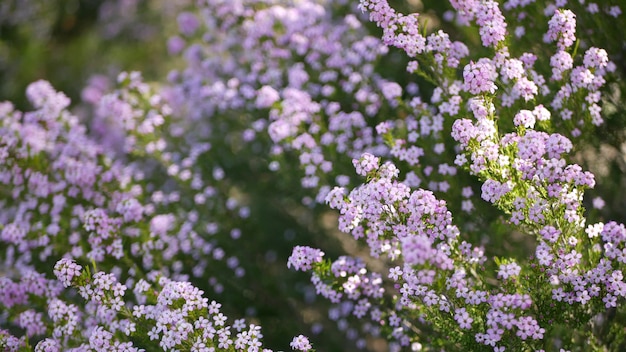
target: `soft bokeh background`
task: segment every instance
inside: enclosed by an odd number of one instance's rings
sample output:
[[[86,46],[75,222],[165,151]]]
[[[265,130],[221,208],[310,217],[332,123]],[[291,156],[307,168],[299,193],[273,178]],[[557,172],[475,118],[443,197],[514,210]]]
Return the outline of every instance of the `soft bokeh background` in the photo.
[[[0,4],[0,100],[11,100],[20,109],[29,109],[24,94],[25,86],[38,79],[46,79],[72,99],[74,109],[89,123],[90,100],[111,88],[118,72],[132,70],[141,71],[145,80],[156,85],[166,82],[169,71],[184,65],[181,58],[167,54],[167,40],[178,31],[177,18],[179,11],[193,9],[194,0],[2,0]],[[315,297],[306,275],[292,272],[285,265],[294,245],[309,245],[325,249],[328,257],[335,258],[341,254],[361,255],[364,251],[356,242],[336,230],[336,215],[323,207],[310,208],[302,204],[299,176],[277,182],[264,157],[241,154],[226,143],[214,146],[211,159],[204,162],[221,164],[230,181],[223,191],[250,206],[251,217],[243,226],[244,240],[224,246],[225,252],[236,252],[247,272],[243,279],[230,278],[223,267],[209,267],[224,286],[223,293],[215,293],[208,282],[193,282],[208,292],[206,296],[221,301],[232,316],[244,316],[262,324],[267,346],[285,349],[293,335],[308,333],[319,351],[341,351],[354,349],[352,342],[345,342],[345,334],[328,316],[328,304]],[[623,97],[626,81],[622,79],[609,84],[603,111],[606,123],[593,133],[587,133],[574,158],[596,174],[599,185],[585,198],[592,220],[603,219],[626,222],[626,144],[626,102]],[[578,34],[582,41],[603,46],[616,64],[619,77],[624,77],[626,66],[623,21],[597,21],[580,16],[579,28],[595,28],[590,32],[584,30]],[[389,1],[398,10],[405,13],[417,11],[429,16],[430,28],[442,28],[458,40],[479,43],[478,34],[444,21],[450,8],[446,1],[427,1],[428,9],[418,0]],[[520,234],[513,233],[503,222],[491,221],[490,231],[490,255],[524,255],[532,252],[532,241]],[[427,83],[405,74],[406,57],[401,53],[392,49],[389,57],[376,68],[381,75],[405,85],[411,80],[418,82],[423,95],[427,97],[434,88]],[[385,351],[385,343],[379,339],[369,339],[370,350]],[[600,196],[606,204],[602,209],[592,209],[591,200]],[[497,219],[501,214],[484,205],[486,219]],[[527,36],[519,39],[531,48],[538,38]],[[372,260],[367,263],[373,268],[383,268],[386,263]],[[375,37],[381,35],[372,23],[367,27]],[[453,200],[448,200],[451,210],[460,208]],[[476,230],[473,240],[485,240]],[[468,175],[462,174],[463,182],[472,182]],[[626,8],[625,0],[613,2]],[[341,11],[351,11],[349,6],[341,6]],[[463,215],[459,212],[457,221],[463,223]],[[574,9],[579,1],[572,1]]]

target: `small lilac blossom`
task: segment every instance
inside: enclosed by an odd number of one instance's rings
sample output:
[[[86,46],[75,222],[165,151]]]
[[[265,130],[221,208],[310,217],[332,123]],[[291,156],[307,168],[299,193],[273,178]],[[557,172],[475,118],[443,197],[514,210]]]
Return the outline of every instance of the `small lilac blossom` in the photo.
[[[82,267],[76,263],[72,259],[63,258],[56,263],[54,267],[54,273],[57,278],[64,286],[64,287],[68,287],[72,285],[72,280],[76,277],[80,276]]]
[[[476,63],[472,62],[465,66],[463,71],[464,85],[464,89],[471,93],[476,95],[486,93],[494,94],[497,89],[497,87],[494,82],[497,77],[497,73],[492,63],[488,60],[481,60]]]
[[[471,329],[473,320],[469,315],[465,308],[460,308],[455,311],[455,313],[454,317],[458,324],[461,329]]]
[[[478,8],[476,11],[476,22],[480,27],[479,32],[483,46],[490,47],[494,47],[499,43],[504,40],[507,33],[506,30],[507,26],[505,19],[500,10],[498,2],[491,0],[477,2]]]
[[[378,168],[380,161],[380,159],[369,153],[364,153],[360,159],[353,159],[352,163],[356,169],[358,175],[365,176],[372,171]]]
[[[560,50],[564,50],[573,45],[576,40],[575,32],[576,28],[576,16],[571,10],[557,10],[548,23],[549,27],[547,34],[547,41],[552,42],[557,41],[557,45]]]
[[[517,126],[521,126],[527,128],[533,128],[535,124],[535,115],[529,110],[521,110],[515,115],[514,120],[514,124]]]
[[[177,19],[179,28],[181,33],[187,36],[192,35],[198,28],[200,24],[195,14],[188,12],[184,12],[179,14]]]
[[[552,68],[552,80],[560,80],[563,78],[563,74],[567,71],[573,69],[573,59],[569,53],[563,50],[560,50],[550,58],[550,65]]]
[[[304,246],[296,246],[288,260],[287,266],[290,268],[292,267],[296,270],[308,271],[312,269],[314,263],[321,263],[324,253],[318,249],[313,248]]]
[[[294,337],[291,343],[290,342],[290,346],[293,350],[300,351],[308,351],[312,349],[312,346],[308,339],[308,338],[303,335],[299,335],[299,336]]]
[[[498,277],[502,279],[507,279],[518,276],[521,270],[521,267],[516,263],[511,263],[507,264],[501,264],[498,273]]]

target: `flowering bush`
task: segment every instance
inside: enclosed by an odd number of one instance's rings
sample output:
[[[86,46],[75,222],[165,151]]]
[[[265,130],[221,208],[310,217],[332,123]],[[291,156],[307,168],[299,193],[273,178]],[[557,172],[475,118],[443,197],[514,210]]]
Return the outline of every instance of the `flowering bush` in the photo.
[[[11,102],[0,103],[0,255],[3,275],[0,279],[0,346],[7,351],[257,351],[288,347],[300,351],[342,349],[456,351],[620,351],[626,346],[624,323],[626,226],[598,216],[606,201],[596,196],[592,211],[585,210],[585,194],[607,178],[586,171],[585,159],[605,125],[620,130],[622,70],[612,59],[623,52],[622,41],[606,40],[590,24],[621,17],[621,4],[558,1],[546,5],[529,1],[459,0],[407,15],[384,0],[341,1],[209,0],[175,6],[178,32],[166,39],[174,69],[162,83],[146,83],[139,72],[119,73],[114,90],[103,76],[95,76],[83,92],[80,114],[70,111],[71,100],[42,79],[27,86],[26,96],[34,110],[21,112]],[[310,273],[310,286],[293,270]]]

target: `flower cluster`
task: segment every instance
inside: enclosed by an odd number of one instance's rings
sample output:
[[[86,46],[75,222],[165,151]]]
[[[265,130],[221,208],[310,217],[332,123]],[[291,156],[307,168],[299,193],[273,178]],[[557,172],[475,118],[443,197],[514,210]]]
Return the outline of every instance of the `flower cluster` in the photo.
[[[313,269],[313,277],[318,293],[338,304],[344,295],[355,301],[350,310],[359,318],[369,311],[374,323],[382,327],[387,323],[398,329],[390,333],[395,342],[390,346],[394,349],[410,344],[409,331],[411,317],[418,312],[430,319],[448,319],[446,325],[461,330],[472,330],[472,339],[465,337],[453,342],[477,346],[484,345],[499,348],[501,343],[510,344],[513,337],[518,337],[523,344],[534,345],[534,340],[542,340],[547,329],[540,326],[536,318],[525,312],[534,310],[536,306],[530,295],[516,293],[517,289],[529,284],[512,280],[520,275],[521,267],[515,262],[501,264],[497,278],[510,282],[501,287],[513,289],[513,294],[489,289],[467,274],[485,266],[486,259],[481,249],[459,239],[460,231],[452,223],[452,219],[443,202],[435,198],[431,192],[420,189],[412,192],[405,184],[397,182],[397,170],[393,164],[388,163],[381,165],[377,162],[375,168],[369,172],[373,179],[352,191],[344,198],[343,188],[337,188],[328,194],[327,202],[340,211],[340,229],[358,238],[365,236],[372,255],[378,256],[384,253],[391,260],[402,261],[402,265],[391,268],[388,276],[393,282],[399,298],[392,311],[367,300],[357,300],[361,295],[351,296],[360,285],[371,280],[352,280],[352,272],[367,272],[362,264],[340,265],[344,269],[336,270],[337,264],[345,262],[345,257],[332,263],[330,274],[321,268]],[[385,290],[381,285],[376,295],[367,297],[382,297]],[[339,280],[338,286],[328,285],[331,277]],[[485,326],[471,325],[477,319],[486,322]],[[371,159],[370,155],[365,154],[360,162]],[[293,256],[300,256],[301,249],[295,249]],[[445,283],[442,289],[439,283]]]
[[[595,127],[617,125],[621,68],[611,61],[618,45],[600,42],[590,23],[603,27],[602,16],[622,16],[618,5],[557,0],[547,5],[532,1],[452,0],[445,10],[403,14],[384,0],[301,0],[208,0],[171,4],[176,32],[165,43],[174,69],[163,83],[146,82],[138,72],[120,73],[114,87],[104,76],[94,76],[83,92],[84,105],[72,113],[70,99],[43,80],[28,85],[25,95],[35,110],[22,112],[9,102],[0,103],[0,306],[0,349],[12,351],[271,351],[264,346],[281,345],[300,351],[313,351],[312,341],[326,349],[443,350],[495,351],[618,350],[624,349],[626,226],[599,217],[598,209],[614,204],[596,197],[593,211],[584,210],[585,194],[607,178],[591,173],[578,155],[589,153]],[[104,31],[114,37],[128,26],[137,2],[119,3],[102,4],[103,18],[121,17]],[[299,333],[309,322],[315,339]],[[298,282],[304,272],[311,274],[310,284]],[[246,319],[230,320],[226,315],[244,315]]]
[[[167,351],[180,350],[184,348],[199,352],[233,349],[239,351],[261,351],[261,340],[263,336],[258,325],[246,325],[243,320],[235,320],[231,326],[227,324],[227,318],[220,310],[221,304],[203,297],[204,292],[188,282],[179,282],[170,280],[153,271],[147,276],[147,280],[141,279],[130,287],[117,282],[115,275],[97,272],[92,275],[87,271],[81,271],[79,277],[73,284],[87,303],[85,313],[91,313],[88,318],[73,313],[73,319],[90,327],[85,338],[90,342],[84,347],[99,351],[121,350],[130,351],[140,351],[129,339],[138,334],[147,333],[148,345]],[[42,351],[52,347],[57,350],[73,337],[72,330],[61,330],[52,338],[41,341],[36,348]],[[305,352],[312,348],[309,342],[301,334],[298,345],[293,347]],[[63,259],[57,263],[57,267],[79,267],[75,262]],[[132,290],[136,300],[144,303],[135,303],[125,295],[128,290]],[[56,274],[59,280],[65,280],[67,275],[59,270]],[[55,306],[68,308],[60,301],[55,301]],[[59,319],[54,319],[55,326],[63,324]],[[53,314],[62,316],[62,311],[56,310]]]
[[[560,50],[564,50],[573,45],[576,40],[575,32],[576,28],[575,14],[569,10],[564,10],[562,11],[557,11],[549,22],[549,30],[546,34],[546,40],[552,42],[557,40],[557,45]]]
[[[487,59],[476,63],[471,63],[465,66],[463,73],[464,83],[464,87],[469,93],[477,95],[483,93],[489,93],[493,94],[498,89],[494,82],[494,80],[498,77],[494,66]]]
[[[389,162],[379,165],[384,154],[368,153],[352,160],[358,174],[367,177],[367,182],[349,191],[342,185],[330,191],[324,200],[339,213],[339,229],[365,241],[373,257],[403,263],[390,269],[389,276],[395,289],[382,295],[396,298],[395,308],[383,313],[390,321],[376,317],[380,324],[400,328],[387,332],[393,348],[421,340],[419,335],[409,336],[408,329],[422,330],[414,325],[418,315],[422,324],[435,326],[449,339],[450,329],[472,330],[455,341],[429,341],[429,346],[489,346],[499,351],[509,346],[542,350],[559,331],[549,324],[574,322],[580,327],[590,314],[598,314],[598,307],[616,307],[621,297],[621,261],[612,252],[609,260],[605,248],[620,248],[613,237],[607,243],[597,240],[603,224],[585,228],[582,201],[584,191],[595,186],[595,177],[567,159],[574,145],[565,133],[577,138],[588,121],[596,125],[601,123],[599,106],[600,94],[610,63],[604,50],[593,47],[588,48],[580,66],[569,51],[575,40],[576,16],[569,10],[554,10],[545,41],[556,41],[558,51],[548,62],[537,64],[538,57],[529,52],[513,59],[505,42],[507,24],[496,3],[488,1],[454,1],[453,5],[461,22],[477,21],[484,46],[495,47],[494,57],[481,57],[466,64],[461,81],[451,79],[441,65],[442,59],[428,49],[429,43],[419,30],[418,14],[406,16],[397,12],[384,1],[362,1],[360,6],[383,31],[383,42],[404,50],[412,60],[407,71],[417,72],[439,84],[431,98],[432,107],[415,98],[408,105],[421,116],[419,124],[413,124],[410,115],[403,121],[386,121],[376,126],[390,149],[390,156],[407,162],[411,175],[402,183],[395,180],[400,173],[399,167]],[[455,164],[481,179],[481,198],[502,210],[513,225],[535,236],[538,246],[528,262],[497,258],[495,266],[488,263],[480,248],[460,240],[461,232],[452,222],[446,206],[430,190],[414,189],[422,181],[413,174],[416,169],[431,177],[433,168],[411,160],[405,154],[430,132],[425,126],[433,115],[450,117],[450,134],[461,148],[455,157]],[[322,264],[310,268],[318,293],[336,303],[349,291],[343,276],[333,280]],[[500,292],[484,285],[475,270],[493,266],[497,274],[489,277],[502,281]],[[570,125],[571,106],[581,103],[584,119]],[[547,318],[541,311],[548,306],[567,310],[558,317]],[[538,72],[541,64],[552,69],[552,78],[549,82]],[[427,186],[435,191],[447,190],[432,181]],[[471,188],[463,188],[463,198],[472,197]],[[471,211],[474,205],[465,200],[462,207]],[[424,42],[419,48],[405,37]],[[457,118],[464,111],[474,119]],[[436,155],[445,150],[443,146],[435,149]],[[508,9],[523,5],[507,3]],[[617,284],[604,282],[610,276]],[[564,133],[551,132],[555,127]]]
[[[203,277],[209,261],[221,262],[239,278],[246,273],[237,257],[227,255],[216,240],[209,238],[218,231],[220,226],[208,219],[201,220],[193,209],[182,219],[174,216],[171,209],[181,198],[179,191],[194,189],[194,206],[205,204],[210,198],[212,208],[244,220],[250,212],[234,199],[222,199],[215,188],[203,184],[195,170],[187,170],[208,147],[197,145],[186,160],[173,160],[166,146],[159,147],[160,128],[171,111],[158,95],[146,100],[149,90],[137,74],[122,74],[119,81],[126,87],[101,99],[97,116],[100,122],[117,113],[122,126],[101,125],[119,134],[104,135],[100,142],[87,134],[86,128],[66,109],[70,102],[65,95],[57,92],[44,80],[28,86],[27,95],[37,110],[25,113],[15,110],[10,103],[2,103],[1,143],[4,161],[2,167],[4,197],[13,201],[2,203],[3,213],[0,239],[5,245],[1,252],[12,276],[2,277],[0,305],[7,310],[13,324],[24,331],[25,338],[40,341],[35,347],[36,351],[84,350],[107,351],[115,350],[138,351],[146,349],[136,344],[133,336],[146,333],[149,341],[156,341],[152,348],[175,350],[188,343],[198,351],[233,347],[239,350],[260,350],[262,336],[257,325],[245,330],[240,320],[232,327],[238,332],[231,337],[230,327],[224,325],[225,317],[216,313],[205,318],[218,325],[206,325],[204,336],[193,320],[184,325],[177,325],[180,316],[210,308],[202,291],[185,281],[192,276]],[[143,168],[155,160],[162,162],[176,181],[180,182],[181,189],[156,190],[147,180]],[[7,335],[0,343],[15,351],[28,341]],[[120,155],[147,155],[153,158],[127,165],[121,162]],[[222,284],[213,277],[209,283],[217,294],[223,290]],[[241,230],[233,228],[226,233],[232,240],[241,237]],[[106,150],[104,146],[114,140],[108,138],[117,138],[119,148]],[[50,278],[45,264],[56,258],[51,271],[57,279]],[[185,260],[195,264],[191,272],[183,272]],[[133,304],[142,305],[142,314],[133,314]],[[214,179],[220,180],[219,168],[212,172]],[[74,288],[84,302],[77,304]],[[192,305],[179,307],[180,299]],[[157,268],[169,278],[155,274]],[[154,191],[151,197],[144,197],[148,190]],[[145,281],[145,275],[152,277],[151,281]],[[148,322],[156,327],[147,329]],[[42,273],[33,268],[44,268]]]

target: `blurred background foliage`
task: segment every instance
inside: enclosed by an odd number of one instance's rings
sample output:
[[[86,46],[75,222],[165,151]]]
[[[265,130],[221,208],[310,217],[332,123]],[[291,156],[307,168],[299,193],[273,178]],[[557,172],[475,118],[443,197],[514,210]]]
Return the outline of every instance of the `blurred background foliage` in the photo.
[[[98,74],[106,82],[113,82],[119,71],[140,70],[147,82],[166,82],[169,70],[182,66],[182,59],[167,53],[167,39],[177,32],[176,14],[193,5],[193,0],[1,0],[0,5],[0,101],[10,100],[21,110],[29,109],[24,96],[25,87],[32,81],[46,79],[70,97],[77,111],[86,111],[81,93],[91,79]],[[199,162],[220,164],[230,179],[225,193],[240,193],[253,214],[242,228],[246,239],[232,244],[232,248],[223,248],[230,253],[236,252],[247,272],[243,280],[223,278],[224,290],[222,294],[210,293],[206,295],[223,303],[226,312],[233,316],[245,316],[262,324],[267,345],[274,348],[285,348],[293,335],[322,331],[322,338],[311,337],[319,351],[340,351],[354,349],[353,345],[327,316],[328,303],[315,299],[307,274],[290,272],[285,266],[294,245],[306,245],[327,249],[327,257],[334,258],[343,254],[360,255],[362,250],[356,242],[336,231],[336,215],[320,207],[311,209],[300,202],[304,194],[300,189],[300,177],[295,172],[292,179],[282,178],[279,183],[267,166],[267,150],[258,150],[255,157],[240,157],[236,147],[215,144],[210,159]],[[589,211],[593,220],[603,219],[626,222],[626,180],[625,139],[626,123],[624,94],[625,80],[616,79],[608,85],[603,108],[605,123],[593,133],[587,133],[574,158],[596,174],[598,185],[587,197],[587,208],[592,209],[590,199],[601,196],[607,204],[603,209]],[[616,78],[625,77],[626,68],[623,21],[597,21],[594,16],[579,16],[578,35],[582,42],[595,44],[604,47],[617,65]],[[451,39],[479,45],[478,33],[443,20],[451,9],[447,1],[427,1],[427,10],[419,0],[394,0],[389,3],[402,13],[419,12],[428,17],[428,28],[441,28],[451,34]],[[405,86],[412,80],[419,84],[421,94],[427,99],[435,87],[420,79],[406,74],[406,55],[392,48],[390,54],[375,67],[378,73]],[[532,252],[532,243],[520,235],[510,236],[511,228],[502,221],[491,221],[492,256],[517,249],[520,256]],[[465,221],[458,202],[447,200],[459,225]],[[525,47],[537,49],[540,38],[525,36],[519,39]],[[497,219],[502,216],[494,209],[483,204],[486,219]],[[383,340],[369,340],[370,350],[386,350]],[[374,23],[366,25],[374,37],[381,36]],[[577,1],[570,1],[576,14],[585,9]],[[205,282],[193,282],[209,293],[211,285]],[[462,173],[463,183],[472,182],[469,175]],[[534,10],[538,12],[546,5],[539,1]],[[373,261],[370,266],[381,268],[385,264]],[[624,9],[626,1],[611,1]],[[297,161],[287,159],[283,165],[291,163],[297,169]],[[210,268],[218,276],[223,268]],[[479,192],[479,186],[474,179],[474,191]],[[350,6],[341,6],[342,11],[350,11]]]
[[[156,1],[148,0],[2,0],[0,6],[0,98],[14,102],[18,108],[27,108],[23,93],[28,83],[40,79],[46,79],[71,98],[74,104],[80,103],[80,94],[90,77],[99,73],[114,77],[121,71],[139,70],[147,80],[158,80],[163,78],[172,66],[172,60],[168,57],[166,49],[166,37],[176,29],[176,15],[179,9],[190,4],[190,0]]]

